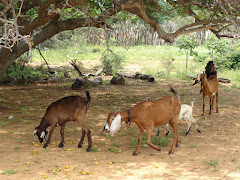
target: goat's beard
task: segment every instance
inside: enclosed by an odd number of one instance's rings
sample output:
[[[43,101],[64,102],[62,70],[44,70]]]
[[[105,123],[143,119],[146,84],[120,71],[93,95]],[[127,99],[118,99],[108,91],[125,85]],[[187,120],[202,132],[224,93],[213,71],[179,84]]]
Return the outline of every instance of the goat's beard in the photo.
[[[121,117],[118,113],[117,115],[112,121],[110,129],[110,135],[113,136],[114,136],[114,134],[120,130],[121,126]]]

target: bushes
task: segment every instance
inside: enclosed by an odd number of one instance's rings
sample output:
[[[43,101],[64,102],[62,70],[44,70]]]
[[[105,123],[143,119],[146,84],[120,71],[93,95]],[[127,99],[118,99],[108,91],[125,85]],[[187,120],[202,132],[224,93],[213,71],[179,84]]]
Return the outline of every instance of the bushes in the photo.
[[[115,54],[109,51],[105,53],[104,52],[101,59],[104,71],[105,74],[109,75],[113,75],[118,71],[121,69],[122,69],[122,65],[126,58],[124,54],[119,54],[121,53]]]
[[[240,48],[236,49],[228,54],[226,56],[223,62],[224,67],[228,69],[232,69],[237,70],[235,69],[240,69]]]

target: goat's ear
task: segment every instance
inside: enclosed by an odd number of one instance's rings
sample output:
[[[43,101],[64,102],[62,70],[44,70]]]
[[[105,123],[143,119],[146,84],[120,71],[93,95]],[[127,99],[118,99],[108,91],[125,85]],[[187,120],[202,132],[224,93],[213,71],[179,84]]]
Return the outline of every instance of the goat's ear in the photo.
[[[198,82],[197,78],[194,83],[193,82],[192,86],[198,83]]]
[[[36,141],[35,136],[37,132],[36,128],[33,132],[33,140]]]
[[[100,132],[101,133],[103,133],[105,130],[105,124],[104,126]]]

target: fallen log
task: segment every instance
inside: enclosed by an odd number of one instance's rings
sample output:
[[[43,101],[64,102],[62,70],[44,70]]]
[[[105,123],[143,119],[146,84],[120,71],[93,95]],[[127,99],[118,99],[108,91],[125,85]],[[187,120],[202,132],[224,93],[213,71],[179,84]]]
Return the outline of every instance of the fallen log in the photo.
[[[219,82],[224,83],[229,83],[232,81],[230,79],[224,78],[219,77],[218,80]],[[196,77],[198,76],[194,75],[187,75],[185,76],[194,80],[196,80]]]
[[[73,90],[77,90],[81,88],[86,85],[94,85],[101,84],[102,82],[102,78],[100,77],[93,79],[95,80],[90,80],[86,77],[80,79],[76,79],[74,83],[72,84],[71,89]]]
[[[82,72],[81,72],[76,63],[76,61],[72,60],[70,63],[78,73],[80,75],[78,76],[83,76]]]
[[[101,68],[95,73],[88,73],[83,75],[87,77],[91,76],[95,77],[96,76],[100,76],[103,71],[103,68]]]
[[[153,76],[149,75],[144,75],[138,72],[136,72],[136,73],[132,75],[130,74],[117,72],[117,73],[120,77],[133,78],[137,79],[146,80],[150,82],[154,82],[155,80],[155,78]]]

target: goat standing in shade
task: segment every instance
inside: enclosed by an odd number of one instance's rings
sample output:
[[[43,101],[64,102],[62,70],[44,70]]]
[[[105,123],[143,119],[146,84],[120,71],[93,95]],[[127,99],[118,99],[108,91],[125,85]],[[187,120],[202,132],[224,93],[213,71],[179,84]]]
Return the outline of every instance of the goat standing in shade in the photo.
[[[191,128],[192,123],[194,123],[196,127],[198,132],[201,133],[201,132],[198,126],[197,122],[193,117],[192,113],[193,109],[193,105],[195,101],[195,99],[193,99],[191,103],[191,106],[190,106],[186,104],[182,104],[181,107],[180,113],[178,118],[179,122],[181,120],[185,120],[187,122],[188,126],[187,133],[186,131],[185,136],[187,136]],[[169,124],[166,124],[167,131],[166,135],[170,134],[169,133]],[[157,136],[159,136],[160,130],[160,129],[158,126]]]
[[[196,83],[201,82],[201,90],[203,93],[203,111],[202,116],[204,115],[205,103],[205,97],[208,96],[209,96],[210,100],[210,108],[209,115],[210,113],[211,115],[214,104],[214,96],[216,96],[216,111],[218,114],[218,94],[219,96],[218,89],[218,79],[216,75],[210,75],[208,79],[207,80],[207,76],[204,72],[197,75]],[[193,86],[195,84],[194,82]]]
[[[169,153],[171,155],[174,151],[175,147],[177,147],[179,142],[178,137],[178,132],[177,128],[178,122],[178,118],[180,111],[181,106],[180,102],[180,98],[178,94],[174,89],[170,87],[171,91],[176,96],[167,96],[152,102],[146,101],[140,103],[128,110],[123,111],[118,113],[109,113],[106,124],[103,129],[104,130],[110,131],[110,134],[113,135],[119,130],[122,122],[130,123],[133,122],[138,126],[140,130],[138,138],[138,144],[135,151],[134,151],[133,155],[138,155],[140,151],[142,136],[145,129],[147,132],[147,139],[146,143],[151,147],[156,150],[160,151],[161,148],[151,143],[151,138],[154,127],[160,126],[164,125],[168,123],[172,126],[174,133],[173,143]],[[111,127],[114,126],[114,128]]]
[[[37,135],[40,142],[41,144],[43,141],[43,139],[46,139],[48,133],[47,129],[50,125],[51,127],[49,134],[48,139],[44,145],[43,147],[46,148],[50,142],[53,132],[56,126],[61,126],[61,131],[60,129],[61,137],[61,141],[59,145],[59,147],[63,147],[64,145],[64,133],[65,123],[69,121],[77,121],[80,125],[82,128],[82,136],[78,146],[81,149],[85,135],[86,133],[88,137],[88,145],[87,150],[89,153],[91,146],[92,148],[91,132],[87,127],[85,121],[85,116],[87,112],[91,98],[89,93],[90,92],[86,91],[87,100],[86,100],[80,96],[71,96],[63,98],[57,101],[52,103],[47,109],[45,114],[39,126],[35,128],[34,132],[33,133],[33,138],[35,141],[35,135]]]

